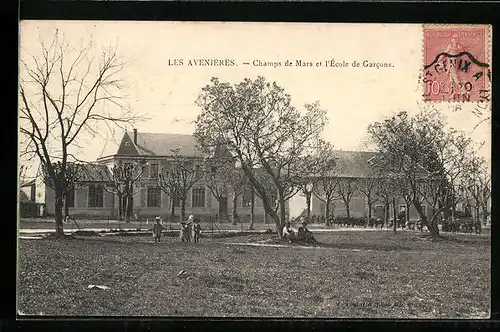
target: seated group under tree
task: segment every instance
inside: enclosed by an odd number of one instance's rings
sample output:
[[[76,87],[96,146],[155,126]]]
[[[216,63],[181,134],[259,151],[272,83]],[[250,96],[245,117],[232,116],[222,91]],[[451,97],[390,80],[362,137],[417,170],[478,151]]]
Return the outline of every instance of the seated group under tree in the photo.
[[[317,242],[313,235],[311,231],[307,229],[307,221],[301,216],[300,221],[301,225],[298,230],[291,227],[290,222],[286,222],[286,223],[283,229],[283,237],[287,240],[291,242],[302,242],[317,243]]]

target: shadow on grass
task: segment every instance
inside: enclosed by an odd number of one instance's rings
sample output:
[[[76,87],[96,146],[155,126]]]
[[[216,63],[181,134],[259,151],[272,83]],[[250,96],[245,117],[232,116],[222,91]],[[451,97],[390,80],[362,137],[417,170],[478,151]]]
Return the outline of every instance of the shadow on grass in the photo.
[[[265,241],[260,242],[267,245],[286,245],[292,247],[306,247],[327,248],[349,250],[365,250],[388,251],[400,251],[405,250],[410,251],[415,249],[413,248],[399,245],[389,244],[360,243],[354,243],[340,242],[334,243],[318,242],[314,243],[303,241],[291,242],[275,237]]]

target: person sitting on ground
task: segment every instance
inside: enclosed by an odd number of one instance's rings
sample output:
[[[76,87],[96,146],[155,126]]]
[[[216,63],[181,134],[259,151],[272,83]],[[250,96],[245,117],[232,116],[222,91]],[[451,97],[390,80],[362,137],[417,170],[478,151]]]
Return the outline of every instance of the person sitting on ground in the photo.
[[[155,243],[160,242],[161,238],[162,230],[161,220],[158,216],[155,218],[156,222],[153,227],[153,235],[154,241]]]
[[[194,224],[193,227],[193,239],[194,243],[198,243],[199,241],[201,230],[201,226],[198,219],[196,219]]]
[[[317,242],[312,233],[312,232],[307,229],[307,222],[302,216],[301,218],[301,225],[302,225],[298,230],[298,240],[301,241],[314,243],[318,243]]]
[[[283,229],[283,238],[291,242],[295,239],[295,234],[294,230],[291,226],[290,222],[288,221],[287,220]]]

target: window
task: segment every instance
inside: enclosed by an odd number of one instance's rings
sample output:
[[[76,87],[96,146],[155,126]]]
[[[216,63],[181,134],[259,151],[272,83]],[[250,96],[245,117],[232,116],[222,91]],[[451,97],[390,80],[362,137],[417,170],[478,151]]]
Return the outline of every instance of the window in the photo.
[[[160,188],[148,188],[147,191],[147,206],[150,207],[160,207],[161,197],[161,193]]]
[[[205,207],[205,188],[203,187],[192,188],[192,207]]]
[[[75,206],[75,191],[73,188],[66,193],[65,203],[67,207],[72,208]]]
[[[102,185],[89,185],[88,202],[88,207],[103,207],[103,189]]]
[[[158,177],[158,164],[151,164],[150,167],[150,178],[153,178],[154,179]]]
[[[250,207],[251,205],[251,192],[244,192],[242,196],[242,207]]]
[[[427,215],[427,209],[426,205],[421,205],[422,211],[424,215]]]
[[[403,212],[406,211],[406,205],[400,205],[399,208],[399,212]]]

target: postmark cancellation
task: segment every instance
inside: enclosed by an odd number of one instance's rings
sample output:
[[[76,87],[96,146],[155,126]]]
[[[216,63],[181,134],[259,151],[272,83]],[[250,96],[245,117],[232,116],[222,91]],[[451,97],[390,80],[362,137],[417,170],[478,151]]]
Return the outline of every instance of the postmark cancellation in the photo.
[[[430,102],[489,102],[491,94],[491,59],[490,55],[491,45],[491,26],[487,25],[423,25],[423,100]]]

